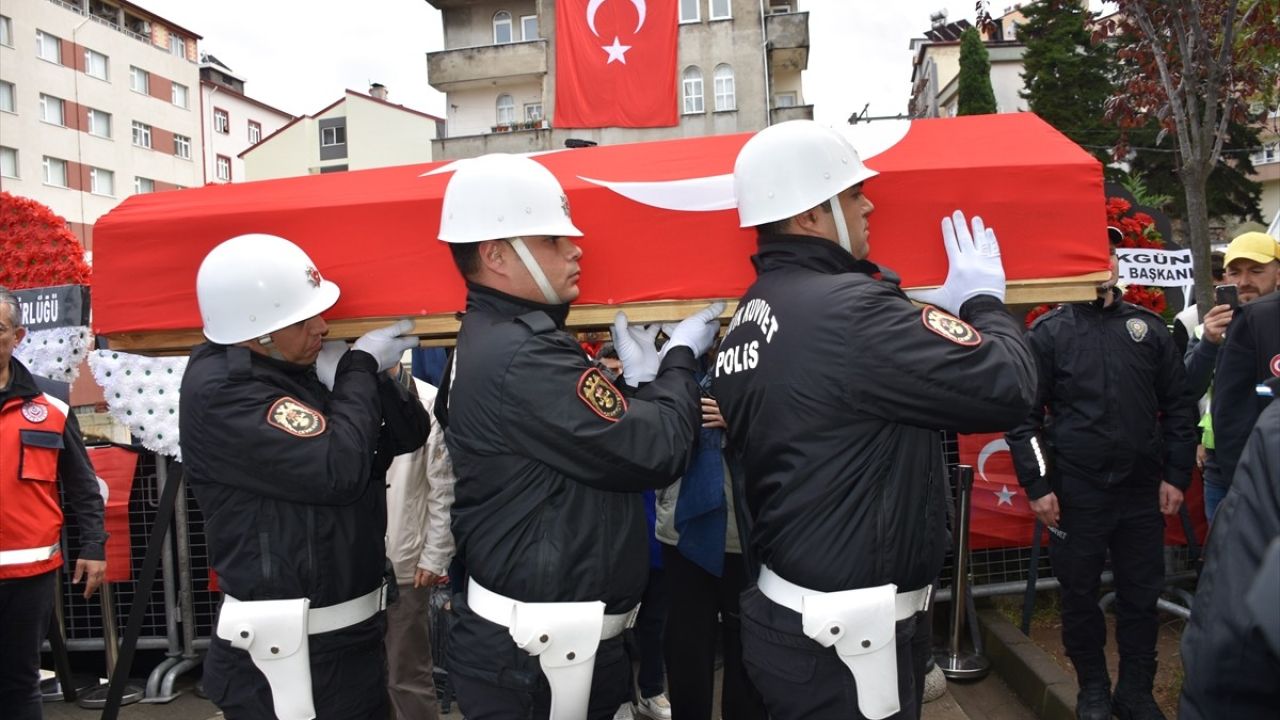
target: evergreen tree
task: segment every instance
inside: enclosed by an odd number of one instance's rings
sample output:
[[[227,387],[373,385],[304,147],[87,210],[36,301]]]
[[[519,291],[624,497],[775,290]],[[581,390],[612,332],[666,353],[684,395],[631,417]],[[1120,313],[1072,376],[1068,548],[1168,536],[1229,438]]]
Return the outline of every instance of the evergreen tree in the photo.
[[[959,84],[958,89],[958,115],[992,114],[998,112],[990,77],[990,63],[985,45],[977,29],[970,27],[964,31],[961,38]]]
[[[1025,88],[1021,94],[1033,112],[1078,144],[1082,145],[1105,164],[1110,161],[1111,150],[1119,134],[1104,118],[1106,100],[1114,91],[1111,75],[1112,51],[1105,42],[1094,42],[1087,24],[1090,18],[1088,11],[1079,0],[1037,0],[1022,7],[1027,22],[1018,27],[1018,38],[1025,46],[1023,79]]]

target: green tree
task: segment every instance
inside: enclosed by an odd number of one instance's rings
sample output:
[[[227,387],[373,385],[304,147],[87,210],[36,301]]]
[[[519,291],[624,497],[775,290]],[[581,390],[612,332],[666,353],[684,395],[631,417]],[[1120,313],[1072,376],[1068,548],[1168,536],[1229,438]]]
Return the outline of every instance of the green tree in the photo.
[[[1114,92],[1111,76],[1112,53],[1105,42],[1095,40],[1087,24],[1090,19],[1089,13],[1078,0],[1037,0],[1022,7],[1027,23],[1018,26],[1018,38],[1025,46],[1023,79],[1025,88],[1021,95],[1028,103],[1029,109],[1078,144],[1083,146],[1105,164],[1111,160],[1111,149],[1119,134],[1104,118],[1106,101]]]
[[[960,64],[958,95],[958,115],[992,114],[998,112],[990,79],[990,64],[986,48],[977,29],[970,27],[964,31],[961,37]]]

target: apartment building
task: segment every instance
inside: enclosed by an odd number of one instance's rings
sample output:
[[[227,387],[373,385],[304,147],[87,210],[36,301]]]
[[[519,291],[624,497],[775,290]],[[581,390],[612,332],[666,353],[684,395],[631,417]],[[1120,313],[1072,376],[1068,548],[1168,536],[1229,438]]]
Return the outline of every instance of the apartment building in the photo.
[[[611,144],[757,130],[782,120],[813,117],[812,106],[805,103],[800,74],[807,67],[809,46],[808,13],[795,12],[797,0],[679,0],[678,56],[675,105],[680,111],[678,124],[672,127],[563,129],[552,127],[555,114],[555,0],[426,0],[442,12],[445,50],[428,54],[428,83],[447,95],[446,134],[433,143],[436,159],[469,157],[492,152],[529,152],[563,147],[569,139]]]
[[[245,180],[257,180],[430,162],[433,158],[433,145],[444,123],[443,119],[390,102],[387,88],[375,82],[367,94],[348,89],[341,98],[316,113],[296,118],[238,155],[244,164]]]
[[[240,154],[295,120],[293,116],[245,94],[245,80],[212,55],[204,54],[199,65],[203,138],[202,169],[208,183],[223,183],[246,180],[245,166]]]
[[[910,47],[913,53],[912,90],[908,108],[909,116],[918,118],[951,117],[957,115],[960,62],[960,42],[962,33],[973,25],[967,20],[948,22],[946,12],[931,16],[931,27],[922,38],[912,39]],[[1017,40],[1017,26],[1026,21],[1018,5],[1007,9],[1003,15],[994,19],[994,27],[984,36],[990,64],[990,76],[998,113],[1024,112],[1029,107],[1021,94],[1025,86],[1022,77],[1025,46]]]
[[[43,202],[64,218],[89,250],[92,246],[92,223],[129,195],[197,185],[203,183],[199,105],[198,35],[123,0],[7,0],[0,8],[0,189]]]

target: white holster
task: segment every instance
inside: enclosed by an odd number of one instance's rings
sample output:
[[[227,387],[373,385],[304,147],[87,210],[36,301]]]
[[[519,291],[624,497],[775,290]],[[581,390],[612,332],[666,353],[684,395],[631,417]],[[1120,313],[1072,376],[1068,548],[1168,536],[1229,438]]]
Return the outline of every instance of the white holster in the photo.
[[[316,716],[312,695],[307,618],[310,600],[306,598],[259,601],[239,601],[225,595],[219,616],[216,634],[234,647],[247,651],[253,663],[265,676],[270,686],[276,716],[281,720],[310,720]]]
[[[804,634],[825,647],[832,647],[855,678],[859,710],[868,720],[877,720],[893,715],[900,710],[896,649],[896,622],[910,617],[928,606],[931,587],[899,594],[893,584],[868,588],[826,593],[810,590],[789,582],[765,567],[761,569],[758,587],[766,597],[801,614]]]
[[[508,598],[486,588],[469,578],[466,601],[471,610],[484,619],[506,627],[517,646],[538,659],[551,690],[550,720],[585,720],[587,716],[594,668],[594,660],[600,641],[617,636],[634,622],[637,608],[625,614],[605,615],[603,602],[527,603]]]

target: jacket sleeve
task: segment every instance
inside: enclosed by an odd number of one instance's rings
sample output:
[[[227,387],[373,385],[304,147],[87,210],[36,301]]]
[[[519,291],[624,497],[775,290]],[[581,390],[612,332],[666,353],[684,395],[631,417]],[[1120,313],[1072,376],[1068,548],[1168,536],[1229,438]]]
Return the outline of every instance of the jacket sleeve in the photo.
[[[1244,446],[1258,415],[1258,402],[1256,394],[1256,371],[1257,365],[1255,339],[1250,326],[1252,315],[1247,304],[1241,308],[1229,327],[1227,335],[1219,352],[1215,374],[1213,399],[1211,405],[1216,458],[1223,474],[1223,480],[1230,485]]]
[[[1184,360],[1188,391],[1193,398],[1201,398],[1208,390],[1214,375],[1214,366],[1218,355],[1219,345],[1203,339],[1197,339],[1193,337],[1184,356]]]
[[[859,286],[859,294],[850,301],[861,304],[863,325],[851,329],[847,383],[850,398],[864,411],[892,422],[967,433],[1005,431],[1024,418],[1036,394],[1036,367],[1022,329],[994,297],[980,296],[965,303],[961,313],[967,324],[932,306],[916,307],[887,282]]]
[[[423,446],[431,429],[431,424],[428,412],[419,400],[405,387],[392,379],[385,373],[378,373],[378,394],[381,404],[383,420],[385,424],[382,431],[386,438],[385,449],[391,457],[412,452]]]
[[[104,505],[95,472],[89,460],[78,423],[74,414],[69,413],[63,432],[63,448],[58,455],[58,477],[63,490],[66,507],[77,519],[79,530],[78,558],[89,560],[105,560],[105,543],[108,536],[104,529]]]
[[[503,422],[506,438],[516,453],[536,459],[574,480],[603,490],[632,491],[663,487],[682,475],[689,461],[699,421],[699,393],[694,377],[696,362],[688,348],[677,348],[666,355],[655,378],[626,400],[616,418],[600,413],[584,381],[592,381],[603,396],[620,402],[623,397],[607,380],[590,364],[575,343],[559,334],[534,334],[515,355],[504,378]]]
[[[454,499],[455,478],[452,463],[445,444],[443,427],[433,420],[426,443],[427,471],[426,513],[423,544],[416,566],[438,575],[445,575],[455,551],[455,542],[451,531],[450,514]],[[419,385],[423,405],[428,407],[434,404],[436,393],[425,382]]]
[[[1044,434],[1045,415],[1053,382],[1054,361],[1053,326],[1047,318],[1033,327],[1027,334],[1028,343],[1035,357],[1038,370],[1038,392],[1029,412],[1020,423],[1006,434],[1006,441],[1009,447],[1016,475],[1028,498],[1035,501],[1052,491],[1049,479],[1052,455]]]
[[[269,423],[272,408],[287,397],[279,387],[254,378],[224,382],[205,397],[182,397],[182,417],[194,415],[199,419],[190,426],[198,437],[187,441],[188,429],[184,426],[184,455],[204,466],[212,480],[270,498],[307,504],[340,505],[354,502],[364,492],[369,481],[382,415],[376,375],[376,361],[365,352],[348,352],[339,362],[333,391],[324,407],[313,408],[325,425],[320,432],[303,436]],[[195,442],[195,454],[187,449]],[[204,407],[189,407],[190,402]]]
[[[1194,396],[1190,394],[1183,362],[1179,359],[1174,341],[1166,331],[1158,334],[1162,341],[1160,364],[1156,389],[1161,415],[1160,419],[1165,451],[1165,479],[1172,485],[1184,491],[1190,485],[1191,473],[1199,440],[1198,411]]]

